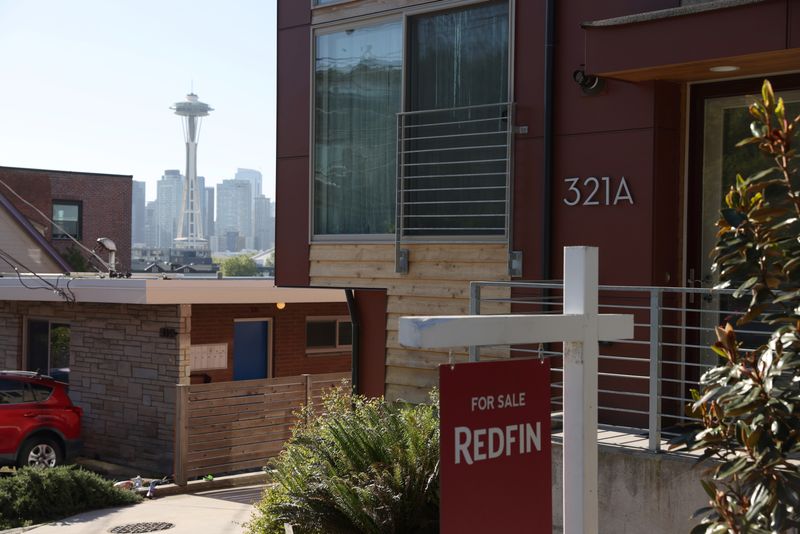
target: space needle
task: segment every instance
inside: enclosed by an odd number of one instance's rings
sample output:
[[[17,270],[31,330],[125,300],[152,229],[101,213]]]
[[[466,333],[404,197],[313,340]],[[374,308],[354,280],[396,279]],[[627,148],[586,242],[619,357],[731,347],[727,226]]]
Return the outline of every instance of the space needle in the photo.
[[[186,100],[173,105],[170,109],[174,110],[175,114],[181,117],[186,147],[186,171],[181,213],[179,221],[177,236],[174,241],[175,248],[187,250],[208,250],[208,242],[203,235],[200,213],[200,193],[197,182],[197,148],[202,118],[208,115],[213,109],[207,104],[199,101],[198,96],[192,92],[186,96]]]

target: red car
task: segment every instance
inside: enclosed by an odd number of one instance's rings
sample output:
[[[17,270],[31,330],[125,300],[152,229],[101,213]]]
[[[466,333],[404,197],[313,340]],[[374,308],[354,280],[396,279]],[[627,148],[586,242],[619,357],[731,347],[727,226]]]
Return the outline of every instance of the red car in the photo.
[[[0,465],[33,466],[51,467],[60,465],[74,456],[80,449],[81,408],[73,405],[67,394],[67,385],[50,377],[31,372],[13,371],[0,371]]]

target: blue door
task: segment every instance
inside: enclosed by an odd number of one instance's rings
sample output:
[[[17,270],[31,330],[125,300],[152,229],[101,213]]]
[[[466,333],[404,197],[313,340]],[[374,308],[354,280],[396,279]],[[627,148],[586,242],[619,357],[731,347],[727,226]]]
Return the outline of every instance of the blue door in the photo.
[[[265,321],[236,321],[234,325],[234,371],[233,376],[234,380],[247,380],[268,378],[268,333],[269,323]]]

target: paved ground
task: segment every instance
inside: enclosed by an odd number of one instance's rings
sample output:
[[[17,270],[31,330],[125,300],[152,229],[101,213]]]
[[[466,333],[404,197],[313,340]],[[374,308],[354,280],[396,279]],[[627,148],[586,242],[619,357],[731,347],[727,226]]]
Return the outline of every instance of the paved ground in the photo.
[[[142,522],[165,522],[172,523],[176,526],[162,532],[166,534],[194,534],[198,533],[221,534],[239,534],[244,532],[243,525],[250,519],[253,508],[252,504],[260,498],[264,486],[250,486],[189,494],[164,497],[132,506],[93,511],[78,515],[50,524],[41,526],[28,531],[34,534],[107,534],[112,528],[123,525]]]

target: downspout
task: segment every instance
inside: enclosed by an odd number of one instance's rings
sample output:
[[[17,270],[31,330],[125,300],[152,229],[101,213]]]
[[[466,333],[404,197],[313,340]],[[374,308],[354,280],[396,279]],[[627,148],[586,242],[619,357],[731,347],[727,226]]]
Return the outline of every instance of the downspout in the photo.
[[[352,392],[354,395],[358,394],[359,376],[360,340],[360,326],[354,294],[352,289],[346,289],[345,292],[351,323],[352,340],[351,353],[351,370],[352,374],[351,379]]]
[[[555,0],[546,0],[545,27],[544,89],[543,128],[543,188],[541,198],[541,226],[542,231],[541,246],[541,279],[546,281],[550,279],[552,218],[551,211],[553,152],[553,78],[555,19]]]

